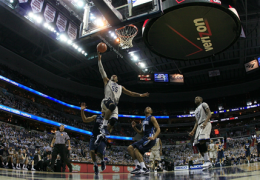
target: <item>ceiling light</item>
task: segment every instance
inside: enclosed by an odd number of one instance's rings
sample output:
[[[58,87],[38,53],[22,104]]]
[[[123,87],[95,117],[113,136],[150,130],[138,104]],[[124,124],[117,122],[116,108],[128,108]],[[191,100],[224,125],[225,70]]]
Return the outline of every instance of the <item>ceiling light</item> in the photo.
[[[96,25],[101,27],[104,26],[104,22],[100,19],[96,19],[98,20],[95,20],[95,23]]]
[[[74,48],[77,49],[78,49],[78,47],[75,43]]]
[[[82,1],[78,1],[77,4],[78,7],[83,7],[84,6],[84,2]]]
[[[136,61],[138,60],[138,57],[137,56],[133,56],[133,60]]]
[[[78,48],[78,51],[81,52],[83,50],[80,48]]]
[[[139,63],[139,65],[143,68],[145,68],[145,64],[143,63]]]
[[[29,17],[33,17],[35,15],[31,12],[29,12],[28,15]]]
[[[67,41],[67,37],[65,35],[61,35],[60,38],[61,41]]]
[[[35,18],[35,19],[37,23],[41,23],[43,19],[42,18],[38,16],[38,17]]]
[[[46,23],[44,23],[44,27],[47,28],[48,26],[48,24]]]
[[[11,0],[10,1],[10,3],[13,3],[15,1]]]
[[[57,31],[56,35],[59,36],[59,33]]]
[[[120,39],[118,38],[116,38],[116,42],[120,42]]]
[[[87,53],[86,53],[83,55],[87,56]]]
[[[72,44],[72,41],[69,39],[67,42],[69,45]]]
[[[148,71],[148,69],[145,69],[145,71]]]
[[[82,53],[83,54],[86,52],[83,50]]]

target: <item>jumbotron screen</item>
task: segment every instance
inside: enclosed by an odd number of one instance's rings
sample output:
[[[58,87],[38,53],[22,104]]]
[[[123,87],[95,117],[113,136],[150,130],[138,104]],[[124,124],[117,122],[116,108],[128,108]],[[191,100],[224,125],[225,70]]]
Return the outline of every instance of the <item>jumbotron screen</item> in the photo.
[[[160,73],[161,74],[157,73],[159,74],[154,74],[154,82],[169,82],[168,74]]]

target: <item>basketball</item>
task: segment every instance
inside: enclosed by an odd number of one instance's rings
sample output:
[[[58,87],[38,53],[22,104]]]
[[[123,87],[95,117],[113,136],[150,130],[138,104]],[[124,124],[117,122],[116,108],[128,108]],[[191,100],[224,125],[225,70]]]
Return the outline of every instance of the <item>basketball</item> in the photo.
[[[104,43],[102,42],[98,44],[97,47],[97,51],[101,53],[102,53],[106,52],[107,48],[107,45]]]

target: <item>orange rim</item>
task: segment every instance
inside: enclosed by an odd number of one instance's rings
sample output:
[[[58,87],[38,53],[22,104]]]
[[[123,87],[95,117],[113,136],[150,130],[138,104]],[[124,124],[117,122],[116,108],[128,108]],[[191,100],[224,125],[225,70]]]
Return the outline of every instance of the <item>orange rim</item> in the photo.
[[[115,30],[116,33],[119,37],[130,38],[134,36],[136,36],[137,32],[138,34],[138,29],[135,25],[131,24],[130,25],[124,26]],[[136,31],[133,35],[127,36],[123,36],[117,33],[119,32],[116,31],[124,29],[128,26],[130,26],[136,29]]]

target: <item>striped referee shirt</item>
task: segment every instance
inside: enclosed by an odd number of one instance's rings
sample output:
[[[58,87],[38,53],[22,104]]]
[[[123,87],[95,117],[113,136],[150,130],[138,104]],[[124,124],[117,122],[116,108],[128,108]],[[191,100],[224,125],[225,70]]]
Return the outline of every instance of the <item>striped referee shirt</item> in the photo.
[[[63,132],[57,131],[55,133],[55,140],[54,144],[65,144],[67,140],[70,140],[70,138],[66,132],[62,131]]]

